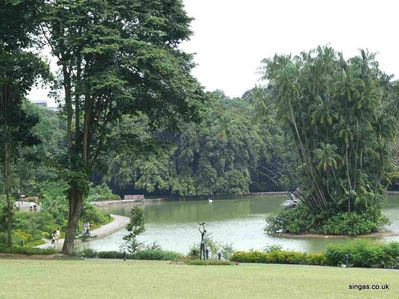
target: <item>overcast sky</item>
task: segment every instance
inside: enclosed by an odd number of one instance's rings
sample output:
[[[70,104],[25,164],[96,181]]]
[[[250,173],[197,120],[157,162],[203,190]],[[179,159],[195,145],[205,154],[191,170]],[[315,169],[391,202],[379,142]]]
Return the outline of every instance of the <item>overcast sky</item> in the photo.
[[[184,0],[186,11],[195,19],[192,23],[193,36],[189,42],[185,42],[182,46],[187,52],[194,53],[197,66],[193,73],[207,90],[222,89],[230,97],[240,96],[259,82],[260,75],[258,69],[262,59],[272,57],[275,53],[284,54],[296,54],[303,50],[309,50],[320,45],[328,44],[348,57],[355,55],[360,48],[365,48],[378,53],[377,58],[383,71],[399,76],[399,44],[398,40],[399,18],[399,1],[391,0],[333,0],[188,0]],[[33,101],[46,96],[46,91],[35,89],[30,96]]]

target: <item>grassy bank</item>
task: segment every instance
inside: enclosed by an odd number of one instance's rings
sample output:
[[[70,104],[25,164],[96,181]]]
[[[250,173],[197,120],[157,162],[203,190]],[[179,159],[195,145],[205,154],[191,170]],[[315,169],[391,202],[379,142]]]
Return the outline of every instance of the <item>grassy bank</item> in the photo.
[[[394,270],[344,268],[278,265],[242,264],[238,266],[194,266],[171,264],[167,262],[143,261],[95,260],[22,260],[0,259],[0,298],[138,298],[393,298],[398,295],[399,288],[398,271]],[[389,284],[389,290],[349,290],[349,284]]]

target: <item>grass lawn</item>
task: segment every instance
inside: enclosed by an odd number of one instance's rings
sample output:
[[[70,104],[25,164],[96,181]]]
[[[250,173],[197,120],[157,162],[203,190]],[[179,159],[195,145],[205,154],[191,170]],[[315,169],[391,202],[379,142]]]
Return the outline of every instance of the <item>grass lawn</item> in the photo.
[[[171,264],[167,262],[145,261],[95,260],[44,260],[18,259],[0,259],[0,298],[162,298],[322,298],[399,298],[399,271],[395,270],[323,267],[280,265],[242,264],[235,266],[194,266]],[[389,290],[348,290],[348,284],[389,284]]]

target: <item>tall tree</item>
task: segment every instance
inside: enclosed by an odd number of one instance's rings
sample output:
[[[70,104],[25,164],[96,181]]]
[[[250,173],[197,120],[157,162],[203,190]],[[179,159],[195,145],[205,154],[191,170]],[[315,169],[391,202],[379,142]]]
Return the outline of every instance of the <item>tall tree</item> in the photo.
[[[10,196],[12,188],[11,175],[12,167],[12,162],[15,156],[15,150],[20,145],[32,144],[36,140],[28,133],[35,123],[34,117],[28,117],[21,107],[22,100],[33,84],[39,75],[47,75],[47,68],[43,61],[37,56],[25,49],[32,45],[32,35],[37,28],[42,1],[22,1],[10,0],[0,2],[0,133],[1,137],[0,150],[1,151],[0,160],[3,165],[2,169],[4,181],[4,190],[6,197],[5,217],[7,224],[7,244],[10,248],[12,244],[11,232],[12,234],[13,202]]]
[[[345,60],[341,54],[328,47],[320,47],[315,50],[302,53],[296,57],[276,55],[273,59],[264,61],[265,74],[264,79],[268,80],[268,96],[264,100],[274,106],[281,122],[290,133],[301,159],[303,201],[315,215],[332,215],[343,212],[354,212],[366,215],[374,219],[380,217],[381,200],[383,198],[391,169],[390,158],[387,149],[397,131],[397,121],[394,107],[398,101],[398,94],[391,81],[391,77],[383,73],[375,60],[375,55],[362,50],[358,56]]]
[[[190,37],[189,25],[191,20],[186,14],[181,0],[155,1],[140,0],[136,1],[121,0],[115,1],[101,0],[89,1],[75,1],[55,0],[50,3],[48,16],[44,33],[61,69],[61,83],[64,91],[63,112],[67,125],[67,155],[64,160],[65,178],[68,183],[69,217],[63,250],[64,254],[72,254],[76,231],[84,199],[87,194],[92,172],[102,153],[106,152],[111,124],[117,121],[122,115],[142,113],[148,116],[153,127],[175,123],[181,116],[187,119],[196,118],[198,106],[202,100],[201,87],[189,73],[192,67],[191,56],[179,50],[179,44]]]

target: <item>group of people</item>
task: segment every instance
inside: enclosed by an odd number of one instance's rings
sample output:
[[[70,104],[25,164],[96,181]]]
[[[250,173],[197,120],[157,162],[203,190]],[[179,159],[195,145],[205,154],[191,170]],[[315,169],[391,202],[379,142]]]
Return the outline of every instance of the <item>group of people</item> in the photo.
[[[51,244],[54,244],[58,243],[59,238],[60,240],[61,233],[60,235],[60,230],[58,229],[54,231],[53,231],[52,235]]]
[[[61,235],[60,230],[61,229],[56,229],[58,230],[53,231],[51,235],[51,244],[56,244],[60,238]],[[90,223],[84,223],[83,228],[83,235],[86,236],[90,236]]]
[[[36,212],[37,210],[37,204],[35,203],[30,203],[29,207],[29,211],[32,212],[32,211]]]
[[[88,223],[84,223],[83,228],[83,235],[86,236],[90,236],[90,223],[86,222]]]

